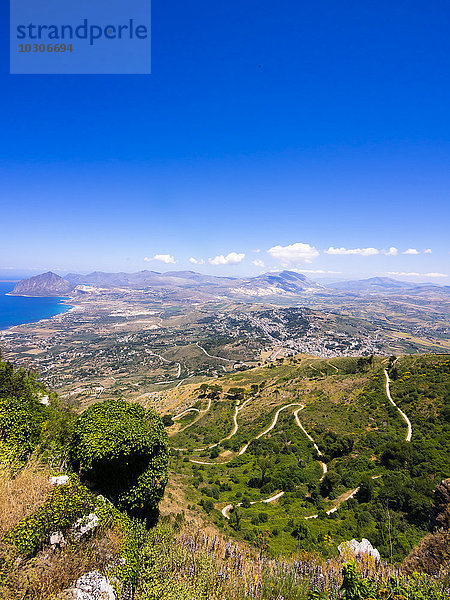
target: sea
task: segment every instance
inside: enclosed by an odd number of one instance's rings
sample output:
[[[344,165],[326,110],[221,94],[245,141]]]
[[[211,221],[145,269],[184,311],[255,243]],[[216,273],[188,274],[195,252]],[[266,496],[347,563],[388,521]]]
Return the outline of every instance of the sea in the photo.
[[[0,330],[17,325],[37,322],[42,319],[47,319],[67,311],[72,306],[62,303],[68,299],[61,297],[33,297],[7,296],[6,294],[12,291],[17,281],[0,281]]]

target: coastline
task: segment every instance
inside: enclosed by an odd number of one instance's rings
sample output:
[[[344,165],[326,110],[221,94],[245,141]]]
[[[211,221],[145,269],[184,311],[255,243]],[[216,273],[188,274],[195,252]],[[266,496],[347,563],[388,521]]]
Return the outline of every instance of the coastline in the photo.
[[[62,305],[68,308],[63,311],[48,317],[44,317],[36,320],[13,324],[0,329],[0,335],[8,334],[11,335],[15,333],[14,328],[30,326],[41,324],[51,321],[76,309],[76,305],[72,303],[75,299],[70,296],[34,296],[19,294],[6,293],[5,296],[15,297],[38,298],[51,298],[58,299],[57,305]]]
[[[70,299],[72,297],[68,296],[50,295],[37,295],[15,294],[11,292],[8,292],[4,294],[5,296],[16,297],[38,298],[57,298],[66,299],[66,298]]]

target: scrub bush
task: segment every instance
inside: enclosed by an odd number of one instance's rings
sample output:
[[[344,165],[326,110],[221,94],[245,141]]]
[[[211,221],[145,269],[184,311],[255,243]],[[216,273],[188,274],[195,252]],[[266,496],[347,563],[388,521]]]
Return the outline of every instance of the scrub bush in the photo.
[[[139,516],[150,516],[156,509],[163,495],[167,481],[168,439],[164,426],[159,416],[153,410],[145,410],[142,406],[121,400],[107,400],[89,407],[77,420],[72,440],[71,455],[74,468],[79,472],[81,478],[110,499],[121,509],[126,510]]]

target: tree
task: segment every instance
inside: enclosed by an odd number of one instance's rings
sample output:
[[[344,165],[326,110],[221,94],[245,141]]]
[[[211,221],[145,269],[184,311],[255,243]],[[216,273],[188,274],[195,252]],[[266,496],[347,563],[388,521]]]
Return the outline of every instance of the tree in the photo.
[[[371,477],[365,475],[360,484],[358,493],[356,497],[359,502],[371,502],[373,495],[374,483]]]
[[[81,478],[116,503],[118,507],[139,515],[154,516],[157,506],[163,495],[167,480],[168,446],[167,434],[161,419],[153,410],[145,410],[142,406],[121,400],[107,400],[90,406],[76,421],[71,447],[71,456],[74,467],[79,473]]]
[[[339,474],[335,472],[328,472],[323,479],[320,484],[320,492],[321,496],[325,498],[331,496],[333,492],[341,482],[341,478]]]
[[[172,426],[175,423],[170,415],[164,415],[162,418],[163,425],[166,427]]]
[[[67,459],[67,441],[71,436],[75,416],[70,411],[62,409],[55,395],[47,391],[41,383],[37,382],[34,374],[23,369],[16,369],[9,363],[0,361],[0,463],[19,462],[25,461],[31,453],[37,451],[47,457],[51,457],[55,466]],[[40,399],[46,392],[49,402],[45,404],[41,403]]]
[[[386,447],[381,456],[381,463],[389,469],[394,470],[400,469],[406,466],[411,460],[411,445],[404,441],[400,441],[396,442],[390,442]]]
[[[260,487],[263,487],[266,481],[266,475],[267,471],[271,469],[273,465],[272,466],[272,461],[266,456],[264,457],[260,457],[257,461],[257,465],[261,472],[261,476]]]
[[[390,369],[390,378],[394,381],[396,381],[398,378],[398,371],[396,367],[394,365],[394,367]]]
[[[230,515],[230,519],[229,519],[231,527],[237,531],[240,530],[241,526],[241,513],[238,507],[237,506],[233,506],[232,511]]]
[[[208,514],[210,512],[214,509],[214,502],[209,498],[205,498],[200,501],[200,504]]]
[[[303,540],[308,538],[310,534],[307,525],[303,522],[300,521],[294,525],[291,535],[299,540]]]

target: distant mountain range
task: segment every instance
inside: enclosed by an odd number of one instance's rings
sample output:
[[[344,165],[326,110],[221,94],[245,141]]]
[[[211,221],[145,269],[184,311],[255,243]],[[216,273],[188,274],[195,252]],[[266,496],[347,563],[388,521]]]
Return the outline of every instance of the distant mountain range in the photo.
[[[193,271],[171,271],[164,273],[145,270],[135,273],[116,273],[94,272],[86,275],[70,273],[64,278],[50,272],[20,281],[10,294],[14,295],[41,296],[62,296],[66,294],[88,293],[90,288],[114,289],[121,288],[140,290],[152,290],[161,294],[178,294],[184,298],[210,299],[220,297],[226,297],[240,299],[262,298],[271,299],[300,296],[307,294],[323,294],[327,295],[354,294],[420,293],[429,290],[440,290],[448,293],[450,288],[429,283],[421,284],[399,281],[384,277],[345,281],[322,285],[297,272],[291,271],[283,271],[263,274],[255,277],[245,278],[221,277],[200,274]]]
[[[442,286],[430,283],[419,283],[400,281],[386,277],[374,277],[369,279],[342,281],[329,284],[326,287],[337,290],[361,292],[372,292],[383,291],[381,292],[398,291],[411,290],[419,288],[430,287],[442,288]]]
[[[107,287],[129,287],[137,289],[142,289],[146,287],[153,287],[207,285],[218,285],[222,286],[230,285],[237,280],[235,278],[219,277],[204,275],[191,271],[170,271],[165,273],[161,273],[153,271],[144,270],[136,273],[127,273],[123,272],[115,273],[95,272],[85,275],[70,273],[64,278],[73,285],[89,285]]]

